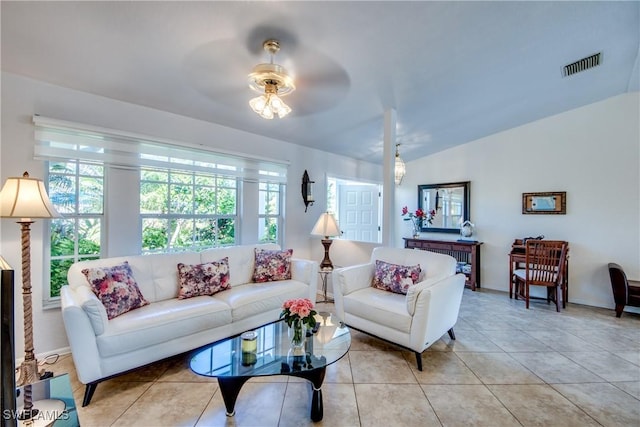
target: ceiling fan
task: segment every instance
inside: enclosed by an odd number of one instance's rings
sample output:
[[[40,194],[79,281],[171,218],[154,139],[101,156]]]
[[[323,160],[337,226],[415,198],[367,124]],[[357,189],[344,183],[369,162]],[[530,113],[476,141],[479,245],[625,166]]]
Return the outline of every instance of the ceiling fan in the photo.
[[[248,76],[249,80],[249,87],[262,95],[250,100],[249,103],[254,112],[266,119],[273,119],[276,115],[280,118],[284,117],[292,111],[290,107],[282,101],[281,97],[289,94],[296,89],[292,78],[283,66],[274,63],[274,56],[280,49],[280,44],[278,40],[272,39],[264,40],[263,46],[264,50],[270,54],[270,62],[256,65]]]
[[[221,104],[235,111],[247,111],[247,77],[251,89],[265,96],[269,94],[277,96],[283,104],[281,97],[286,97],[286,104],[291,110],[290,116],[300,117],[319,113],[333,108],[345,98],[351,85],[350,77],[341,65],[314,45],[306,45],[288,31],[271,26],[261,26],[248,31],[247,35],[234,38],[211,41],[199,46],[186,56],[183,66],[188,83],[214,103]],[[256,65],[256,55],[264,54],[265,50],[270,57],[270,62]],[[277,63],[272,59],[279,52]],[[284,117],[277,114],[277,110],[272,110],[275,116]],[[257,107],[261,107],[261,103],[255,102]]]

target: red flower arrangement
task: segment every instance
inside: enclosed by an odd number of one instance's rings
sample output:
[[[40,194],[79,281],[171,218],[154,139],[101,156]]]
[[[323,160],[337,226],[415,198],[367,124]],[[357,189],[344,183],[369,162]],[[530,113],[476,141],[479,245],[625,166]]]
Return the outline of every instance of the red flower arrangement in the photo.
[[[436,214],[436,210],[424,211],[419,207],[415,212],[409,212],[407,206],[402,207],[402,215],[405,221],[413,220],[414,229],[418,229],[421,228],[422,223],[425,219],[428,224],[432,224],[433,219]]]

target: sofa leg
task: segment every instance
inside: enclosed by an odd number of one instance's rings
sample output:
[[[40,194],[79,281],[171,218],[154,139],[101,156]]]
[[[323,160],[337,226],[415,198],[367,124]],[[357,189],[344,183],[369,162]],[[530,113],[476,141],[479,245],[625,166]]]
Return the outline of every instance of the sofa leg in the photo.
[[[86,385],[82,406],[84,407],[88,406],[97,387],[98,383],[94,382],[95,383],[90,383]]]
[[[618,318],[620,318],[622,313],[625,306],[625,304],[616,304],[615,310],[617,319]]]
[[[454,340],[456,339],[455,336],[453,328],[452,328],[448,330],[448,333],[451,339]]]
[[[423,370],[422,365],[422,361],[421,356],[422,354],[418,352],[415,352],[416,359],[417,363],[417,367],[419,371],[421,371]]]

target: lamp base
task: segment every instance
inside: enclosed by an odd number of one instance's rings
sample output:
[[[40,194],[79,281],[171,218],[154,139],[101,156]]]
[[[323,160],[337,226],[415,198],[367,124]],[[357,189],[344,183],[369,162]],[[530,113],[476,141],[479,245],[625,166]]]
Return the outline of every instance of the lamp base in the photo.
[[[321,240],[323,247],[324,245],[324,257],[320,265],[320,269],[323,270],[331,270],[333,269],[333,265],[329,257],[329,249],[332,243],[332,240],[328,239],[323,239]]]

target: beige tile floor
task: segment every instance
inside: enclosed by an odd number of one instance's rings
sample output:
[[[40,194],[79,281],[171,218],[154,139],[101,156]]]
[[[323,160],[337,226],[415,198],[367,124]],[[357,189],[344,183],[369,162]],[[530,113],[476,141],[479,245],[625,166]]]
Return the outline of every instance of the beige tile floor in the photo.
[[[343,427],[364,426],[640,426],[640,316],[626,313],[618,320],[612,311],[571,304],[560,313],[545,303],[535,302],[527,311],[521,301],[510,300],[505,293],[484,290],[476,292],[465,290],[459,320],[455,328],[457,340],[451,341],[447,334],[423,354],[424,371],[417,371],[413,353],[353,331],[351,350],[341,361],[329,367],[323,388],[324,418],[320,425]],[[82,426],[310,426],[310,386],[303,380],[279,376],[250,380],[243,388],[238,399],[235,418],[226,418],[216,380],[192,375],[187,365],[188,355],[182,355],[101,383],[88,407],[78,409]],[[76,379],[71,357],[65,354],[50,370],[70,373],[76,402],[81,403],[84,387]],[[319,309],[333,311],[333,304],[321,304]]]

